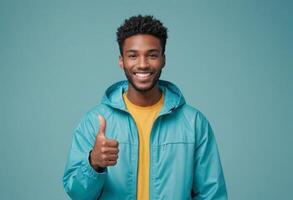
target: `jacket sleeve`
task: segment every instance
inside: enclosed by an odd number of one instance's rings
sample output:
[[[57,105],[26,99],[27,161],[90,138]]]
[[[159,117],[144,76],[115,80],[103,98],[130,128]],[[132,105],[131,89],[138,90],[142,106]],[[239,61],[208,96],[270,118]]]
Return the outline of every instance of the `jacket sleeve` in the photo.
[[[193,200],[228,200],[225,181],[219,155],[215,138],[211,127],[209,123],[204,116],[200,116],[196,121],[196,136],[197,146],[195,151],[194,168],[193,196]]]
[[[102,191],[103,186],[106,178],[107,170],[102,173],[97,173],[92,167],[89,162],[89,153],[93,147],[95,141],[97,128],[99,122],[94,120],[91,121],[87,115],[80,123],[75,130],[73,135],[73,139],[71,147],[65,168],[63,179],[64,188],[68,195],[74,200],[89,200],[98,199]]]

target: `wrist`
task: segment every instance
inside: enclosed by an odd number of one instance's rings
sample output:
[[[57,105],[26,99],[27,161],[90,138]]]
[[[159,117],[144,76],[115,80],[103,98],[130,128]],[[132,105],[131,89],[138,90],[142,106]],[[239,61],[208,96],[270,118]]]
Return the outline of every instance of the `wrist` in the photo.
[[[101,173],[105,172],[106,168],[107,167],[102,167],[96,164],[93,164],[92,159],[92,149],[89,153],[89,157],[88,158],[89,162],[93,169],[99,173]]]

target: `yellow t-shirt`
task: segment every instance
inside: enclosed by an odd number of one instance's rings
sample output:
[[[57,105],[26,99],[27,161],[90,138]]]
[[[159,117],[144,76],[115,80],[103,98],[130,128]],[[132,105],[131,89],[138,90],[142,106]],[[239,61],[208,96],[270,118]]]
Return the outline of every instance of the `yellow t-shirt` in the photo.
[[[126,93],[124,93],[123,96],[124,101],[128,110],[134,119],[138,130],[139,142],[139,158],[138,169],[137,192],[137,200],[149,200],[149,183],[150,153],[150,135],[153,123],[160,111],[163,105],[164,98],[163,94],[158,102],[151,106],[144,107],[138,106],[132,103],[127,97]]]

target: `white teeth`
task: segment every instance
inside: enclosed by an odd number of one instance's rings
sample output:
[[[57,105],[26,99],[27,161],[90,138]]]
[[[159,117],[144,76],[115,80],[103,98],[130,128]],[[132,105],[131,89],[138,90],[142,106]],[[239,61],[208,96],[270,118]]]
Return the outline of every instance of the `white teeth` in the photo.
[[[145,73],[135,73],[135,75],[141,78],[143,78],[147,77],[151,75],[151,73],[147,73],[143,72]]]

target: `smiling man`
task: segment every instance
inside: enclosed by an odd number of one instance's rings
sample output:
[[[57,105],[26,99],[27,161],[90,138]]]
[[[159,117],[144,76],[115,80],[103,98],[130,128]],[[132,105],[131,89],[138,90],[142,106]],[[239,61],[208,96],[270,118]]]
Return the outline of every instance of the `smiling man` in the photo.
[[[159,80],[162,70],[165,65],[165,48],[167,37],[167,28],[158,20],[151,16],[144,16],[138,15],[125,20],[124,24],[117,29],[117,39],[120,51],[119,64],[124,71],[127,81],[122,81],[114,84],[107,89],[101,102],[87,113],[74,131],[73,140],[66,166],[63,181],[65,190],[72,199],[84,200],[99,199],[109,199],[113,200],[130,199],[146,200],[151,199],[171,199],[226,200],[227,196],[225,182],[215,139],[210,124],[203,114],[193,107],[187,105],[181,92],[173,83],[167,81]]]

